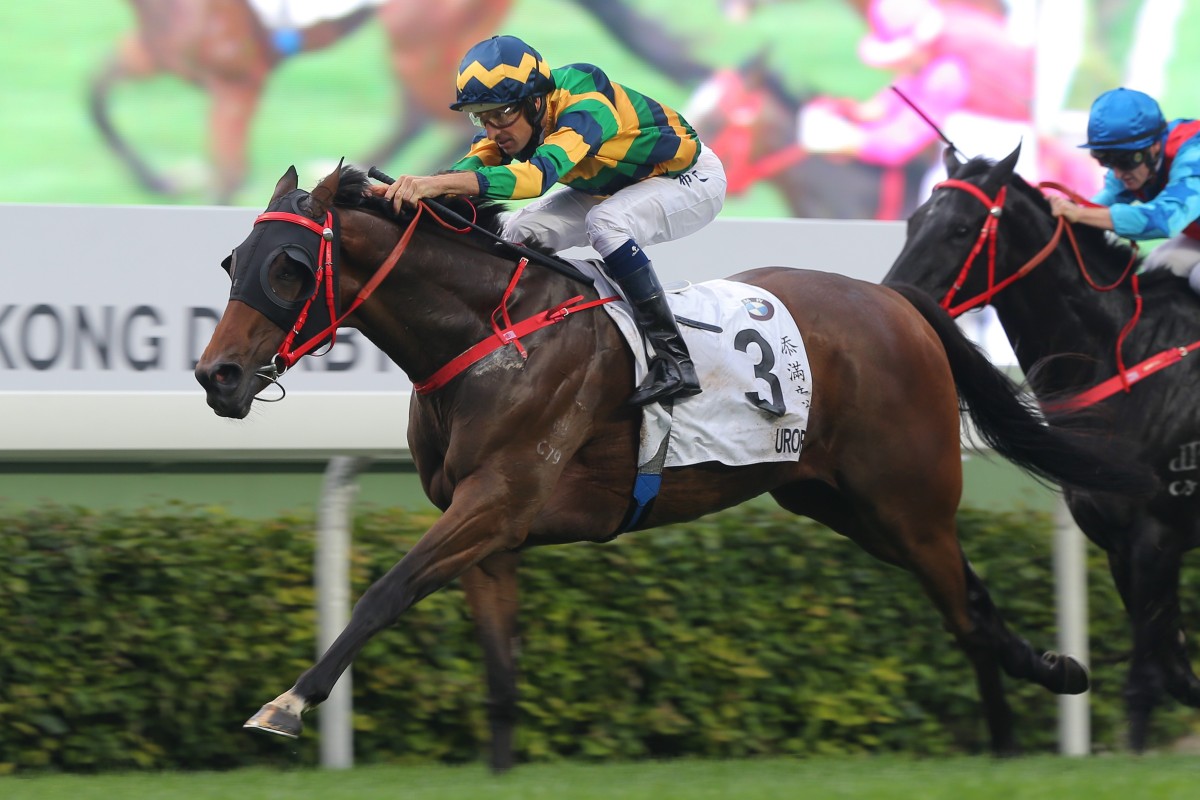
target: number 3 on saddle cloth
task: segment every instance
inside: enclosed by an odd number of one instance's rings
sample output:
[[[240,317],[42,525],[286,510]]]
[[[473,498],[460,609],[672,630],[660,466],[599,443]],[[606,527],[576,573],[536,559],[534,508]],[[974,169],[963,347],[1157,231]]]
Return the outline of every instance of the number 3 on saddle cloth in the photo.
[[[635,505],[621,530],[627,530],[636,524],[657,492],[661,468],[715,461],[731,466],[798,460],[805,436],[812,393],[811,369],[797,324],[781,301],[760,287],[726,280],[713,280],[676,289],[668,285],[668,298],[692,357],[703,391],[668,408],[656,403],[644,407]],[[618,326],[637,361],[631,389],[640,383],[648,369],[645,346],[626,302],[613,302],[602,306]],[[620,294],[593,261],[570,262],[595,281],[601,297]]]

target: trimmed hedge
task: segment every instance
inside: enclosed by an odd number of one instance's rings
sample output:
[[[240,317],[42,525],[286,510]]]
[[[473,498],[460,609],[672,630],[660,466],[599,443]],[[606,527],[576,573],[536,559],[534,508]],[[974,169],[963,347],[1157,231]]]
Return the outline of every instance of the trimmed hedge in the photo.
[[[914,579],[810,521],[752,504],[695,522],[625,537],[611,544],[532,549],[522,566],[522,692],[518,747],[523,760],[903,751],[930,754],[984,751],[988,743],[972,672]],[[315,621],[312,586],[313,520],[305,516],[266,522],[232,518],[218,511],[178,507],[128,514],[50,507],[0,523],[0,770],[215,769],[272,762],[316,763],[317,709],[298,743],[248,734],[240,726],[258,707],[284,690],[312,661]],[[366,647],[354,667],[356,754],[360,762],[477,760],[487,745],[482,662],[457,584],[427,598]],[[959,515],[963,545],[1011,626],[1041,649],[1053,649],[1055,628],[1049,516],[1034,512],[996,514],[965,510]],[[1128,626],[1100,551],[1089,546],[1093,737],[1100,747],[1122,747],[1124,728],[1121,693],[1129,644]],[[397,510],[373,510],[356,519],[352,584],[356,595],[397,561],[435,517]],[[1027,749],[1052,751],[1057,737],[1057,701],[1042,689],[1008,680],[1020,741]],[[1154,740],[1160,744],[1186,732],[1190,714],[1173,704],[1155,717]]]

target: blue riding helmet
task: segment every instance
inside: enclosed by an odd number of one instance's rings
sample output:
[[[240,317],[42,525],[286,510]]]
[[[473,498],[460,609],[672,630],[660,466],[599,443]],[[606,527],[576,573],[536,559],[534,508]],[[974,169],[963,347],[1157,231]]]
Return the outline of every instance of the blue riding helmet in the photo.
[[[1148,147],[1160,138],[1167,128],[1167,123],[1158,103],[1147,94],[1131,89],[1119,88],[1102,93],[1092,104],[1087,129],[1088,141],[1079,147],[1096,150],[1140,150]]]
[[[505,35],[492,37],[473,46],[461,60],[456,80],[457,98],[450,108],[457,111],[479,112],[519,102],[531,97],[549,93],[554,87],[549,67],[538,52],[519,38]]]

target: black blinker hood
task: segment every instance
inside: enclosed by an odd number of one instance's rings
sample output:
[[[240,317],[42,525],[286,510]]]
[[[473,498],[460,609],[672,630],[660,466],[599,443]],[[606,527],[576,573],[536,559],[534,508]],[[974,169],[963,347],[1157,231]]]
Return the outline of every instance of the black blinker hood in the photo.
[[[332,324],[327,301],[317,283],[322,236],[301,225],[283,220],[257,221],[251,233],[221,264],[232,277],[230,300],[238,300],[248,305],[285,331],[291,331],[306,303],[312,301],[303,327],[296,338],[297,345],[324,332],[330,333],[312,347],[318,347],[330,338],[332,331],[327,331]],[[269,284],[269,266],[282,253],[305,267],[309,274],[308,285],[297,300],[285,300],[274,293]],[[301,210],[299,203],[310,195],[302,190],[294,190],[271,203],[266,210],[293,213],[307,218],[308,214]],[[332,264],[337,265],[340,257],[337,216],[333,214]],[[334,310],[340,307],[338,283],[334,274],[331,281],[334,292]]]

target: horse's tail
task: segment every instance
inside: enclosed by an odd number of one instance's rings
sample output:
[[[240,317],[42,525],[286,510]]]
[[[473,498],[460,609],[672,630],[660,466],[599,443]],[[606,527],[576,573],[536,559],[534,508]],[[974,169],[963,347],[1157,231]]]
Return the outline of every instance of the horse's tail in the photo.
[[[990,362],[985,354],[963,334],[950,316],[923,290],[910,286],[888,284],[916,308],[934,330],[943,344],[964,412],[968,414],[980,438],[996,452],[1033,475],[1052,483],[1077,489],[1146,496],[1156,490],[1158,481],[1152,469],[1130,456],[1130,446],[1107,431],[1082,427],[1078,419],[1041,411],[1033,398]]]

